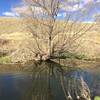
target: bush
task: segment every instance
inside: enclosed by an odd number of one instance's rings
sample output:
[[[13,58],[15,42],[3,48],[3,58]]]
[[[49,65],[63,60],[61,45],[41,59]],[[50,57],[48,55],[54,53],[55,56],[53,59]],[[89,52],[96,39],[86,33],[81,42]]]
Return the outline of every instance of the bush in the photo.
[[[68,53],[62,54],[67,58],[73,58],[81,60],[82,59],[86,59],[87,58],[86,55],[82,54],[74,53],[66,52]]]
[[[87,58],[84,54],[76,54],[75,57],[77,59],[81,59],[79,60]]]
[[[2,64],[11,63],[11,58],[8,56],[4,56],[6,57],[0,57],[0,63]]]
[[[94,100],[100,100],[100,96],[95,96]]]

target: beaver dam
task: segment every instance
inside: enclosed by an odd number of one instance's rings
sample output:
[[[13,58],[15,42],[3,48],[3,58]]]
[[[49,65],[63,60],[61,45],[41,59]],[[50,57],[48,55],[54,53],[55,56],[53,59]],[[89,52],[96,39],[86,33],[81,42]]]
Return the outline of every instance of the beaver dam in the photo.
[[[0,71],[0,100],[94,100],[94,99],[97,95],[99,98],[100,94],[100,73],[97,71],[100,70],[100,69],[99,65],[95,65],[95,66],[91,64],[89,70],[86,69],[82,67],[82,70],[81,68],[76,66],[72,67],[61,66],[61,65],[52,61],[48,62],[46,62],[28,63],[24,65],[18,64],[10,65],[0,65],[1,68],[2,66],[2,71]]]

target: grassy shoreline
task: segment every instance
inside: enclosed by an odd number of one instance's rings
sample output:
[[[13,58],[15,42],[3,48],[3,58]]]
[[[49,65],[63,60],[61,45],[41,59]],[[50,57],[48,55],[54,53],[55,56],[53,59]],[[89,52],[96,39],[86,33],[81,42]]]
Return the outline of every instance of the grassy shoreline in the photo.
[[[100,62],[98,61],[93,60],[95,61],[89,61],[74,59],[68,59],[66,60],[60,60],[60,64],[63,66],[65,67],[63,68],[68,68],[66,67],[71,68],[76,68],[83,69],[84,71],[84,69],[88,71],[91,71],[92,68],[93,70],[92,69],[93,72],[98,69],[99,72],[100,68],[99,65],[100,67]],[[24,72],[29,73],[35,70],[34,69],[33,65],[34,67],[36,62],[32,61],[29,61],[25,63],[10,63],[0,64],[0,73],[11,73],[18,72],[16,73],[20,72]],[[54,62],[59,63],[59,61],[57,60],[53,60]]]

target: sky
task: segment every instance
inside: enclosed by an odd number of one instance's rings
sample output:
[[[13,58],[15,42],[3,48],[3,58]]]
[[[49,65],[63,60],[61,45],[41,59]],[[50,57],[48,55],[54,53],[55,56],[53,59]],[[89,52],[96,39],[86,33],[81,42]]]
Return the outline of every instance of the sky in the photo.
[[[6,13],[11,11],[11,8],[16,5],[17,5],[22,1],[20,0],[0,0],[0,16],[6,16]]]
[[[21,3],[21,0],[0,0],[0,16],[4,16],[13,17],[18,16],[18,13],[13,12],[10,10]],[[79,0],[80,2],[80,8],[85,7],[83,8],[88,8],[88,4],[91,2],[94,3],[94,6],[90,8],[89,7],[88,14],[88,15],[86,19],[84,20],[90,21],[92,15],[95,15],[96,13],[100,13],[100,0]],[[67,13],[72,13],[73,15],[73,17],[80,15],[80,11],[77,10],[77,2],[74,3],[74,6],[75,7],[71,7],[72,4],[73,6],[73,3],[70,2],[73,0],[68,0],[69,2],[69,4],[71,6],[65,6],[68,8],[66,9],[72,10]],[[60,14],[57,16],[60,18],[64,18],[65,16],[64,10],[62,10]],[[75,0],[74,0],[72,1],[77,1]]]

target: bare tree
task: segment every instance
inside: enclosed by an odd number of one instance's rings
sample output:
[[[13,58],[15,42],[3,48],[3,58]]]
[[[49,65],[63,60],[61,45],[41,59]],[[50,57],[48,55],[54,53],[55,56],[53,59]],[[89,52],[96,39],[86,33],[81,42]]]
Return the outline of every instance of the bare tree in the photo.
[[[99,22],[100,24],[100,13],[98,13],[94,15],[95,21]]]
[[[36,53],[36,57],[40,56],[39,57],[40,59],[45,60],[53,58],[56,56],[58,57],[60,56],[58,55],[63,53],[75,51],[78,47],[80,45],[77,40],[89,31],[90,27],[91,29],[93,25],[84,23],[82,23],[82,21],[87,14],[84,10],[80,5],[80,0],[71,1],[69,0],[24,0],[24,9],[26,6],[27,10],[25,12],[22,8],[22,11],[17,8],[14,9],[18,12],[19,12],[20,16],[21,16],[25,19],[28,28],[33,35],[33,37],[37,46],[33,51]],[[71,14],[76,11],[74,10],[78,10],[77,11],[80,15]],[[73,5],[76,4],[78,5]],[[76,43],[77,41],[77,45]]]

